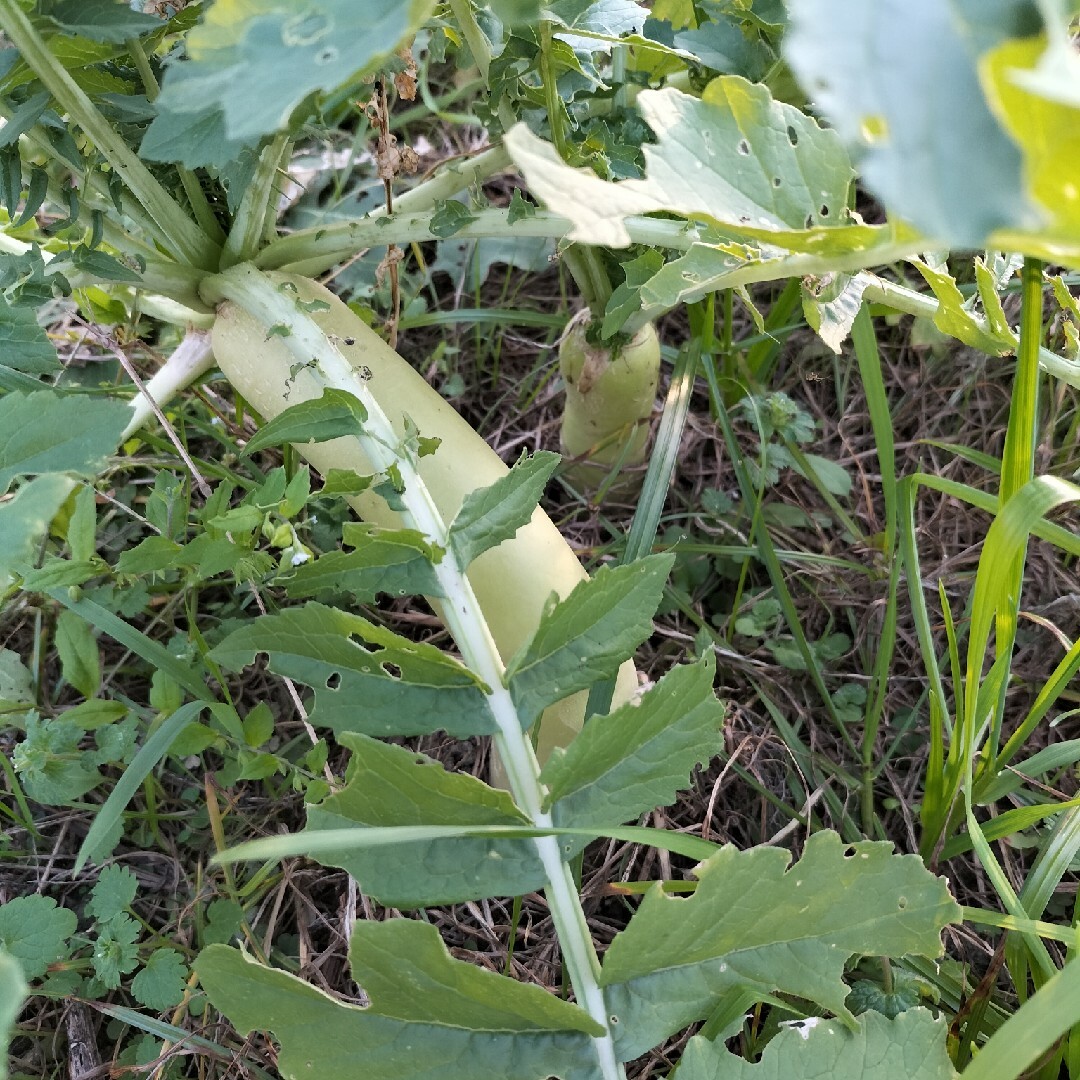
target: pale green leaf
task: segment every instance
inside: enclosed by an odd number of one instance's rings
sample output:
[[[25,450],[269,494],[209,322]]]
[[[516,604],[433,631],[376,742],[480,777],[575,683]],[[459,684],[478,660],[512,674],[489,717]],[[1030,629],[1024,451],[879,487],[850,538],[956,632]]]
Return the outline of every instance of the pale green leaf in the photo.
[[[162,19],[134,10],[123,0],[42,0],[40,11],[67,34],[80,36],[96,42],[122,44],[127,40],[163,27]]]
[[[985,324],[973,310],[974,300],[966,300],[946,267],[932,265],[922,259],[911,259],[913,263],[933,290],[940,306],[934,316],[934,324],[939,330],[973,348],[991,355],[1002,355],[1016,350],[1016,336],[1007,325],[997,333],[993,328],[993,323]]]
[[[43,390],[28,395],[13,393],[0,397],[0,493],[5,492],[13,479],[21,475],[57,472],[93,476],[102,469],[109,455],[114,453],[122,432],[130,417],[130,408],[121,401],[60,395],[52,391]]]
[[[79,745],[84,733],[77,724],[67,722],[63,717],[44,719],[32,712],[25,718],[25,738],[14,749],[12,760],[27,795],[32,799],[46,805],[62,805],[79,798],[98,784],[102,778],[90,753],[84,753]]]
[[[0,1080],[7,1080],[8,1043],[28,992],[28,988],[20,966],[16,959],[4,951],[0,949]]]
[[[320,556],[278,579],[290,596],[325,598],[333,594],[349,594],[358,603],[370,603],[380,592],[395,597],[410,595],[443,596],[444,592],[432,565],[441,560],[442,552],[427,541],[423,534],[414,530],[392,530],[365,523],[345,523],[343,533],[344,541],[356,549],[349,552],[333,551]]]
[[[888,210],[947,246],[980,247],[995,229],[1035,224],[1037,220],[1022,183],[1020,151],[991,114],[979,85],[976,52],[1013,33],[1018,14],[1035,16],[1032,4],[1011,0],[965,12],[962,5],[934,0],[893,0],[871,3],[860,0],[790,0],[791,27],[784,41],[785,55],[816,107],[829,120],[856,160],[864,183],[883,201]]]
[[[204,949],[194,967],[211,1001],[239,1031],[271,1030],[282,1048],[276,1064],[285,1080],[308,1078],[315,1062],[321,1080],[354,1080],[361,1061],[365,1080],[477,1080],[481,1076],[504,1080],[544,1080],[552,1076],[581,1080],[595,1077],[591,1036],[600,1031],[582,1010],[539,988],[499,976],[449,956],[434,926],[397,918],[386,922],[355,922],[350,947],[351,974],[372,1000],[366,1009],[343,1003],[284,971],[261,967],[237,951],[217,944]]]
[[[524,725],[529,726],[549,705],[614,674],[617,669],[652,632],[652,618],[660,602],[663,587],[675,557],[671,555],[653,555],[622,567],[602,567],[592,579],[579,583],[565,599],[547,608],[533,637],[507,665],[506,681]]]
[[[1046,92],[1052,88],[1033,86],[1021,77],[1031,73],[1046,52],[1045,38],[1029,38],[1004,43],[982,58],[981,71],[990,106],[1023,153],[1023,173],[1027,188],[1043,212],[1044,220],[1039,236],[1069,243],[1074,253],[1080,245],[1080,188],[1076,181],[1080,165],[1080,101],[1056,100]],[[1076,92],[1076,59],[1073,55],[1070,87]]]
[[[69,938],[76,932],[77,918],[74,912],[66,908],[58,908],[54,899],[38,894],[13,898],[0,906],[0,949],[18,962],[26,979],[33,980],[44,975],[49,964],[67,955]]]
[[[77,615],[69,611],[62,611],[57,618],[54,639],[54,643],[60,658],[63,678],[87,698],[93,698],[98,690],[101,678],[100,657],[96,639],[87,623]]]
[[[835,274],[822,279],[804,281],[802,288],[802,307],[807,323],[833,352],[839,355],[862,305],[862,296],[871,279],[863,274]]]
[[[874,1012],[863,1017],[854,1032],[837,1021],[814,1017],[781,1025],[781,1031],[768,1043],[759,1062],[753,1063],[728,1052],[721,1041],[713,1042],[699,1036],[689,1039],[678,1069],[679,1080],[792,1080],[809,1077],[837,1080],[952,1080],[957,1076],[946,1051],[947,1023],[924,1009],[906,1011],[893,1021]],[[995,1080],[1005,1080],[1004,1074],[995,1074]]]
[[[0,649],[0,703],[13,704],[30,704],[34,703],[33,684],[33,675],[16,652],[8,649]]]
[[[530,457],[523,454],[507,475],[488,486],[467,493],[450,529],[450,544],[462,568],[466,568],[484,552],[511,538],[532,519],[547,482],[560,462],[559,455],[541,450]]]
[[[805,244],[811,239],[804,232],[822,226],[849,226],[848,189],[854,175],[837,136],[794,107],[774,101],[766,88],[735,76],[722,76],[711,82],[700,99],[670,88],[640,93],[637,104],[658,139],[655,145],[645,145],[646,178],[614,184],[598,179],[590,170],[567,167],[553,149],[520,124],[506,134],[507,146],[536,196],[572,221],[569,239],[621,248],[631,241],[623,220],[631,215],[655,211],[667,211],[705,219],[776,244]]]
[[[376,736],[411,735],[444,730],[458,737],[493,733],[497,728],[486,702],[483,685],[461,664],[432,646],[407,640],[356,615],[311,602],[305,606],[261,618],[234,632],[211,652],[212,659],[231,670],[239,670],[251,663],[256,653],[266,652],[271,670],[312,687],[315,697],[310,720],[339,732],[357,731]]]
[[[187,37],[187,62],[170,66],[159,100],[164,107],[176,113],[202,113],[212,104],[223,112],[226,138],[245,141],[283,128],[295,107],[315,91],[328,91],[376,67],[422,24],[434,5],[433,0],[311,0],[300,7],[292,0],[217,0]]]
[[[6,587],[17,568],[25,568],[32,558],[37,544],[74,486],[74,481],[58,473],[38,477],[26,484],[8,501],[0,503],[0,588]]]
[[[708,1015],[728,991],[744,987],[762,994],[783,993],[803,998],[843,1018],[851,1018],[844,1003],[848,990],[841,977],[850,955],[941,955],[941,928],[961,917],[944,881],[928,872],[916,856],[894,856],[888,843],[864,842],[845,846],[834,832],[812,834],[801,859],[792,865],[789,851],[764,846],[740,852],[730,845],[704,862],[694,871],[700,884],[689,898],[672,897],[654,886],[624,931],[615,937],[605,956],[602,980],[609,1009],[620,1017],[620,1056],[631,1059],[684,1026]]]
[[[548,805],[554,803],[554,815],[557,825],[617,824],[674,802],[678,792],[688,786],[690,769],[720,752],[724,709],[713,693],[714,659],[710,653],[696,664],[677,667],[666,675],[636,703],[627,703],[605,717],[593,717],[566,750],[556,749],[544,768],[541,780],[549,788]]]
[[[471,775],[447,772],[442,765],[418,753],[355,734],[343,734],[340,739],[352,752],[344,788],[309,808],[307,832],[335,829],[429,825],[529,825],[507,793],[493,789]],[[407,908],[457,903],[487,897],[520,895],[538,890],[546,879],[533,841],[481,837],[437,838],[385,847],[355,848],[338,854],[321,852],[318,861],[346,869],[357,881],[361,889],[386,907]]]
[[[132,981],[131,992],[138,1002],[155,1012],[162,1012],[175,1006],[182,1001],[186,987],[187,969],[180,954],[173,949],[163,948],[154,951]]]
[[[850,473],[839,463],[815,454],[805,454],[804,459],[824,489],[834,496],[844,497],[850,494],[853,483]],[[800,463],[794,463],[792,467],[797,472],[807,478],[807,473],[802,467]]]
[[[360,401],[351,394],[334,388],[326,388],[320,398],[302,402],[287,408],[260,429],[245,447],[245,454],[249,455],[264,448],[289,443],[300,445],[310,442],[321,442],[344,436],[356,436],[362,433],[366,412]]]

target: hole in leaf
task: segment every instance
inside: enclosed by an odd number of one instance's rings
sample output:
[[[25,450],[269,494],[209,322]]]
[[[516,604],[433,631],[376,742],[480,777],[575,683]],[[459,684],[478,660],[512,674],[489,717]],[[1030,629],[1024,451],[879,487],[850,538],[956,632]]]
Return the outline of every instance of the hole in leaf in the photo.
[[[311,45],[328,34],[332,28],[330,19],[325,15],[317,11],[308,11],[296,16],[285,23],[281,33],[282,41],[286,46],[293,47]]]
[[[611,1015],[609,1018],[609,1024],[615,1025],[619,1023],[619,1017],[616,1015]]]
[[[829,217],[829,208],[827,204],[822,204],[819,212],[821,217]]]
[[[750,151],[750,146],[747,140],[743,139],[738,143],[737,148],[738,153],[742,155],[749,155]]]
[[[337,61],[339,54],[337,49],[332,47],[327,47],[318,52],[315,56],[315,63],[321,66],[335,63]]]
[[[856,848],[852,845],[850,845],[844,849],[843,856],[846,859],[850,859],[855,857],[856,853]]]
[[[742,215],[739,220],[741,224],[750,224],[750,217],[747,215]]]
[[[808,214],[805,220],[804,228],[808,229],[813,226],[813,220],[812,215]]]
[[[339,672],[334,672],[327,678],[326,683],[327,689],[336,690],[340,688],[341,682],[341,676]]]
[[[402,673],[400,667],[395,664],[388,662],[381,664],[381,670],[394,679],[400,679]]]
[[[773,177],[773,186],[776,188],[780,188],[782,185],[782,179],[779,177]]]
[[[906,909],[908,902],[906,896],[899,896],[897,902],[899,911]]]
[[[787,129],[787,136],[789,141],[792,146],[797,146],[799,139],[798,133],[794,127],[789,125]]]

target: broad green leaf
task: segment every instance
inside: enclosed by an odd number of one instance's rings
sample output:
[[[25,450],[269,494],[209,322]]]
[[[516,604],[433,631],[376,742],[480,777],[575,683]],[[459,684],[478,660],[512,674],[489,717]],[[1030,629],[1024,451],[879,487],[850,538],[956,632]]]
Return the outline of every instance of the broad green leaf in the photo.
[[[91,754],[83,751],[79,746],[85,732],[76,724],[67,722],[63,717],[44,719],[32,713],[25,719],[25,738],[14,749],[12,760],[27,795],[32,799],[45,805],[63,805],[79,798],[100,783],[102,779]]]
[[[1028,190],[1044,213],[1045,223],[1039,235],[1063,239],[1075,252],[1080,245],[1080,190],[1075,181],[1080,165],[1080,102],[1053,100],[1051,87],[1040,93],[1020,78],[1032,71],[1046,50],[1046,38],[1029,38],[1004,43],[982,58],[981,71],[990,106],[1009,134],[1019,146],[1023,155],[1023,173]],[[1072,73],[1071,88],[1075,94],[1076,70]]]
[[[589,52],[601,49],[610,50],[612,44],[581,34],[597,34],[612,38],[640,32],[649,16],[649,10],[633,0],[553,0],[544,8],[544,17],[569,30],[578,30],[579,34],[559,33],[555,36],[567,42],[572,48]]]
[[[17,653],[8,649],[0,649],[0,706],[8,705],[29,704],[34,703],[33,685],[34,677]]]
[[[188,169],[205,168],[224,170],[254,157],[253,145],[257,140],[229,139],[225,133],[225,116],[220,110],[212,108],[199,113],[174,110],[159,98],[156,103],[157,115],[146,131],[139,148],[139,154],[145,161],[174,162]]]
[[[208,704],[204,701],[195,701],[184,705],[161,723],[147,738],[110,792],[105,802],[97,811],[76,857],[75,872],[79,873],[88,859],[98,858],[106,840],[118,826],[128,804],[151,771],[164,756],[174,742],[190,724],[194,724]]]
[[[122,401],[59,395],[52,391],[43,390],[31,394],[11,393],[0,398],[0,494],[6,491],[14,478],[21,475],[57,472],[92,477],[102,469],[109,455],[114,452],[130,416],[130,408]]]
[[[790,852],[764,846],[740,852],[730,845],[698,866],[696,892],[686,899],[668,896],[657,886],[648,893],[626,929],[615,937],[605,956],[601,981],[610,1010],[619,1017],[619,1055],[630,1060],[677,1030],[709,1014],[728,991],[738,988],[797,996],[850,1020],[845,1001],[848,990],[841,977],[850,955],[941,955],[941,928],[960,919],[960,910],[950,896],[945,881],[930,874],[917,856],[894,856],[888,843],[862,842],[845,846],[834,832],[812,834],[801,859],[790,866]]]
[[[311,602],[305,606],[261,618],[234,632],[213,650],[210,657],[230,670],[239,670],[251,663],[256,653],[266,652],[271,670],[312,687],[315,698],[310,720],[339,732],[357,731],[376,736],[411,735],[443,730],[458,737],[495,733],[497,728],[486,702],[483,686],[469,670],[433,646],[411,642],[359,616]]]
[[[80,36],[96,42],[122,44],[127,40],[161,28],[163,21],[152,15],[132,10],[131,6],[123,0],[44,0],[40,5],[40,13],[48,18],[67,34]]]
[[[791,27],[783,42],[786,57],[812,100],[853,154],[864,182],[890,210],[945,246],[980,247],[995,229],[1035,225],[1038,219],[1023,187],[1021,152],[992,115],[978,82],[977,53],[1015,32],[1017,21],[1039,21],[1028,0],[1011,0],[975,5],[937,0],[790,0]]]
[[[0,950],[18,962],[26,979],[33,980],[44,975],[49,964],[67,955],[69,938],[76,932],[77,918],[74,912],[66,908],[59,908],[52,898],[38,894],[13,898],[0,906]]]
[[[530,726],[547,706],[614,674],[617,669],[652,632],[652,617],[658,607],[666,579],[675,559],[673,555],[653,555],[622,567],[602,567],[593,579],[579,583],[566,599],[548,606],[533,637],[507,665],[506,682],[525,726]]]
[[[302,445],[310,441],[321,442],[344,436],[356,436],[361,434],[366,412],[359,400],[347,392],[327,387],[320,398],[290,406],[261,428],[245,447],[245,454],[249,455],[266,447],[292,443]]]
[[[259,966],[238,951],[218,944],[205,948],[193,965],[212,1004],[227,1016],[238,1031],[271,1030],[282,1048],[276,1064],[285,1080],[307,1079],[314,1061],[323,1080],[355,1080],[359,1061],[366,1080],[472,1080],[487,1076],[508,1080],[545,1080],[551,1076],[585,1080],[595,1075],[591,1038],[599,1029],[582,1010],[535,986],[519,983],[450,957],[433,926],[400,918],[383,922],[355,922],[349,952],[353,979],[366,990],[372,1003],[365,1008],[344,1004],[286,972]]]
[[[554,817],[558,825],[617,824],[674,802],[678,792],[688,786],[690,769],[720,752],[724,709],[713,693],[714,660],[711,654],[695,664],[681,666],[668,673],[636,703],[625,704],[607,716],[593,717],[567,749],[554,750],[540,777],[549,790],[547,805],[554,804]]]
[[[432,565],[441,560],[442,552],[427,541],[424,535],[414,530],[392,530],[365,523],[345,523],[343,541],[356,549],[349,552],[329,552],[297,568],[279,580],[292,597],[325,597],[329,594],[350,594],[357,603],[369,603],[381,592],[392,596],[421,595],[440,597],[445,594]]]
[[[7,1080],[8,1043],[28,992],[28,987],[20,966],[16,959],[0,948],[0,1080]]]
[[[180,954],[173,949],[161,948],[155,950],[132,981],[131,990],[137,1001],[154,1012],[162,1012],[179,1004],[183,999],[186,987],[187,968]]]
[[[421,26],[435,4],[431,0],[311,0],[300,7],[292,0],[216,0],[186,39],[188,62],[170,66],[159,99],[163,107],[176,113],[204,113],[211,104],[222,112],[226,137],[244,141],[282,129],[295,107],[315,91],[331,91],[348,80],[373,69]]]
[[[0,503],[0,589],[5,588],[10,581],[16,568],[25,568],[33,557],[35,546],[45,534],[50,523],[67,498],[75,483],[64,475],[50,474],[38,477],[26,484],[8,501]]]
[[[86,698],[95,697],[101,680],[100,657],[96,640],[86,621],[69,611],[63,611],[58,616],[55,630],[54,643],[60,658],[63,677]]]
[[[450,529],[449,540],[462,568],[466,568],[482,553],[511,538],[531,520],[548,481],[559,463],[559,455],[541,450],[530,457],[523,454],[507,475],[487,487],[474,490],[466,495]]]
[[[679,1080],[794,1080],[805,1077],[827,1077],[832,1080],[953,1080],[957,1076],[946,1051],[947,1023],[924,1009],[913,1009],[892,1020],[873,1012],[862,1016],[854,1032],[837,1021],[814,1018],[782,1024],[779,1033],[768,1043],[759,1062],[752,1063],[727,1051],[722,1041],[713,1042],[697,1035],[688,1041],[678,1069]],[[1005,1080],[1005,1074],[995,1074],[996,1080]]]
[[[352,752],[344,789],[309,807],[307,832],[333,829],[429,825],[529,825],[507,793],[493,789],[470,775],[447,772],[442,765],[416,752],[354,734],[343,734],[340,739]],[[358,882],[361,889],[386,907],[407,908],[448,904],[487,897],[520,895],[541,889],[546,877],[532,841],[482,837],[440,838],[432,840],[400,843],[390,847],[355,848],[342,854],[319,853],[318,861],[346,869]]]
[[[60,370],[61,366],[54,347],[48,338],[44,328],[38,324],[35,311],[31,308],[0,303],[0,366],[20,372],[35,375],[52,373]]]
[[[601,180],[589,170],[567,167],[553,149],[520,124],[507,133],[506,144],[535,195],[572,221],[569,239],[623,248],[631,242],[623,219],[651,211],[668,211],[721,223],[730,230],[764,238],[778,245],[808,243],[806,231],[822,226],[849,227],[848,189],[854,175],[837,136],[794,107],[774,101],[766,88],[735,76],[722,76],[710,83],[700,100],[672,88],[641,92],[636,103],[658,139],[655,145],[645,145],[646,178],[613,184]]]
[[[939,302],[939,307],[934,317],[934,325],[944,333],[961,341],[971,347],[991,355],[1001,355],[1015,351],[1017,339],[1015,334],[1006,326],[1003,332],[996,333],[973,312],[974,298],[966,300],[948,270],[942,266],[933,266],[921,259],[910,259],[930,286]]]

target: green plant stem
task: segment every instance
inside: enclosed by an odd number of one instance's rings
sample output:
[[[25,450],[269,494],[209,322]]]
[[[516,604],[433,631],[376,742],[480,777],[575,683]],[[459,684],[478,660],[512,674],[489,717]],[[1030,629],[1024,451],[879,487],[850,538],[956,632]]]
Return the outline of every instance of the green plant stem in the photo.
[[[458,27],[461,31],[467,43],[484,82],[488,83],[491,58],[490,48],[473,14],[471,0],[448,0],[448,6]]]
[[[184,212],[125,143],[69,74],[55,59],[16,0],[0,0],[0,25],[28,64],[73,122],[79,125],[117,173],[157,226],[172,253],[192,265],[207,268],[211,267],[216,259],[217,247]]]
[[[275,215],[275,194],[280,166],[291,145],[291,140],[286,135],[278,135],[263,146],[253,175],[244,192],[222,254],[221,269],[251,260],[261,246],[266,230],[267,215]]]
[[[349,391],[361,401],[367,411],[363,448],[377,470],[396,469],[404,486],[402,519],[406,527],[416,528],[439,544],[447,553],[434,569],[446,597],[444,612],[447,625],[467,665],[490,687],[487,700],[499,730],[493,739],[516,802],[537,828],[552,828],[552,816],[544,811],[537,759],[504,680],[505,669],[473,589],[449,545],[448,527],[417,470],[412,453],[402,446],[386,414],[337,347],[325,335],[312,316],[293,303],[251,265],[239,265],[204,282],[204,297],[209,301],[231,299],[265,326],[284,325],[289,332],[283,340],[302,364],[315,359],[329,384]],[[601,1075],[607,1080],[621,1080],[624,1072],[617,1062],[605,1004],[598,980],[599,963],[568,863],[563,860],[557,837],[533,838],[547,877],[546,895],[577,1001],[606,1032],[593,1040]]]
[[[1026,257],[1022,269],[1022,308],[1016,372],[1003,454],[999,501],[1002,508],[1034,475],[1034,461],[1038,432],[1038,405],[1040,369],[1040,351],[1043,327],[1043,265],[1040,260]],[[995,649],[997,655],[1011,654],[1015,640],[1026,555],[1026,546],[1020,550],[1009,572],[1011,582],[1009,610],[997,612]],[[1002,679],[995,706],[987,748],[986,773],[995,774],[1008,684],[1008,678]],[[974,687],[968,687],[968,693],[974,693]]]

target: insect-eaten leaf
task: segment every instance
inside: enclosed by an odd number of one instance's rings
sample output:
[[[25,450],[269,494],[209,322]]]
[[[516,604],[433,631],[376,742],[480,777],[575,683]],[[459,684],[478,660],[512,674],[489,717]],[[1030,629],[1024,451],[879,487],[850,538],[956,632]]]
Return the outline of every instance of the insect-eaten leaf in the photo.
[[[307,1080],[315,1062],[322,1080],[355,1080],[360,1061],[365,1080],[399,1080],[403,1077],[438,1077],[442,1080],[472,1080],[487,1076],[508,1080],[542,1080],[554,1076],[586,1080],[586,1063],[592,1056],[592,1037],[603,1033],[584,1011],[536,986],[526,985],[451,957],[433,925],[404,919],[354,923],[349,951],[352,976],[371,999],[366,1009],[344,1003],[288,973],[258,965],[238,951],[218,944],[205,948],[196,961],[195,970],[213,1005],[225,1014],[239,1031],[270,1030],[282,1046],[277,1066],[285,1080]]]

